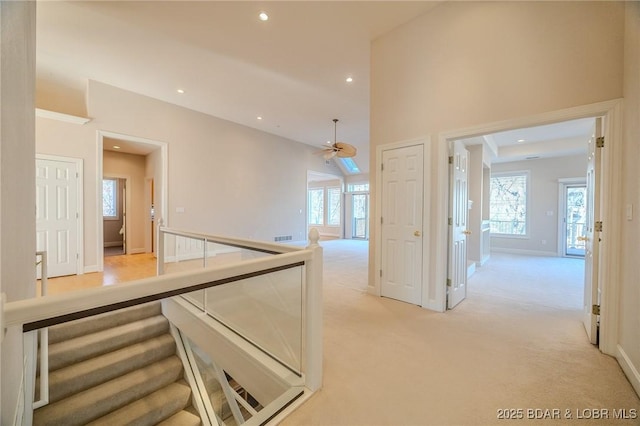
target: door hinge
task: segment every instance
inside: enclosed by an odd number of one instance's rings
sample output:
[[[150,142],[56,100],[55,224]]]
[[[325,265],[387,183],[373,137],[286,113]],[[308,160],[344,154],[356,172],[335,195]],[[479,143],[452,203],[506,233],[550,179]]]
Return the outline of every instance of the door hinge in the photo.
[[[596,304],[592,305],[592,314],[595,315],[600,315],[600,305],[594,305]]]
[[[450,216],[448,219],[448,225],[451,225],[449,226],[453,225],[453,220]]]
[[[451,280],[449,277],[446,281],[446,283],[447,287],[451,287]]]
[[[599,148],[603,148],[605,144],[605,137],[603,136],[596,138],[596,147]]]
[[[596,221],[594,227],[595,232],[602,232],[603,230],[603,222],[601,221]]]
[[[383,273],[382,274],[382,270],[379,271],[379,276],[382,277]]]
[[[78,261],[79,257],[79,253],[76,253],[76,258]]]
[[[381,163],[381,171],[384,171],[384,165],[385,164]]]
[[[381,224],[383,224],[383,217],[381,217]]]
[[[448,164],[453,164],[453,156],[449,156],[448,159]]]
[[[79,217],[79,213],[77,211],[76,215],[76,219],[80,218]]]
[[[76,172],[76,178],[79,178],[79,172]]]

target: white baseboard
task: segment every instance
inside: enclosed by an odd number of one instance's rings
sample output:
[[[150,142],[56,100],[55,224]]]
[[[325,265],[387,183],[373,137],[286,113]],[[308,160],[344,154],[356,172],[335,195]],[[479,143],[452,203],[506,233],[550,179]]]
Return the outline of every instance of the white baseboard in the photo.
[[[492,247],[490,252],[497,253],[507,253],[525,255],[533,256],[554,257],[558,257],[557,252],[532,250],[520,249],[503,248],[497,247]]]
[[[99,270],[98,265],[92,265],[88,266],[85,266],[84,269],[84,273],[90,273],[99,272]]]
[[[104,247],[114,247],[121,246],[123,245],[123,241],[114,241],[112,242],[104,242]]]
[[[617,347],[617,355],[616,357],[622,369],[635,390],[640,397],[640,373],[638,369],[627,355],[623,348],[618,344]]]
[[[146,252],[146,249],[144,248],[136,248],[128,250],[128,254],[141,254]]]

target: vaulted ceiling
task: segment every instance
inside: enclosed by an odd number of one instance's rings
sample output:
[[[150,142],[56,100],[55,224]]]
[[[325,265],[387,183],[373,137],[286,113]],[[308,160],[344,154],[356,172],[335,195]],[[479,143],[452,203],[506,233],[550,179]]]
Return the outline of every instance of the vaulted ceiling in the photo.
[[[320,147],[334,136],[332,118],[339,118],[338,139],[357,145],[359,152],[356,160],[363,171],[368,170],[369,122],[370,47],[372,40],[434,7],[436,2],[357,1],[353,2],[323,1],[262,2],[242,1],[178,1],[172,2],[132,1],[76,2],[40,1],[37,7],[37,80],[39,96],[62,97],[69,107],[74,101],[83,102],[87,79],[92,79],[304,143]],[[266,22],[259,19],[260,12],[268,13]]]

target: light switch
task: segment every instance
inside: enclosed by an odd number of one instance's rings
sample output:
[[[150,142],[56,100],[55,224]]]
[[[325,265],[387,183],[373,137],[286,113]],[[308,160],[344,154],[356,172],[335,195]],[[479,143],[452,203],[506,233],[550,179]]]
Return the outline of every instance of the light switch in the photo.
[[[547,210],[546,215],[550,217],[553,216],[554,212],[552,211],[548,211]]]
[[[633,205],[631,204],[627,204],[626,209],[626,217],[628,221],[632,221],[633,219]]]
[[[176,210],[177,213],[183,213],[185,212],[185,208],[183,207],[177,207]]]

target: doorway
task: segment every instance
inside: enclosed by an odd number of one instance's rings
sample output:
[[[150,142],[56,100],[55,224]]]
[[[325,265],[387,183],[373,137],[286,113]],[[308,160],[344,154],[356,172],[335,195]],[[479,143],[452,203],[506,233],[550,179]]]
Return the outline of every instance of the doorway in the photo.
[[[352,221],[352,233],[351,238],[369,240],[369,193],[350,193],[351,197]]]
[[[126,222],[128,200],[127,195],[128,178],[115,176],[105,176],[102,181],[103,206],[102,210],[103,216],[104,256],[109,256],[122,255],[127,253],[127,229]]]
[[[559,192],[560,198],[559,203],[561,215],[559,215],[559,252],[561,256],[584,258],[586,245],[585,244],[587,210],[587,188],[583,178],[579,182],[571,183],[560,183]]]
[[[125,239],[125,254],[152,253],[157,245],[155,241],[155,228],[161,220],[164,226],[168,226],[166,201],[167,195],[168,146],[166,143],[133,136],[98,130],[97,145],[98,158],[97,177],[98,182],[102,182],[103,175],[107,176],[127,178],[125,203],[127,207],[122,229]],[[104,258],[105,230],[103,226],[103,216],[99,215],[97,243],[98,257],[98,271],[104,271]],[[97,212],[102,212],[104,188],[99,184]],[[107,158],[110,163],[105,170]]]

